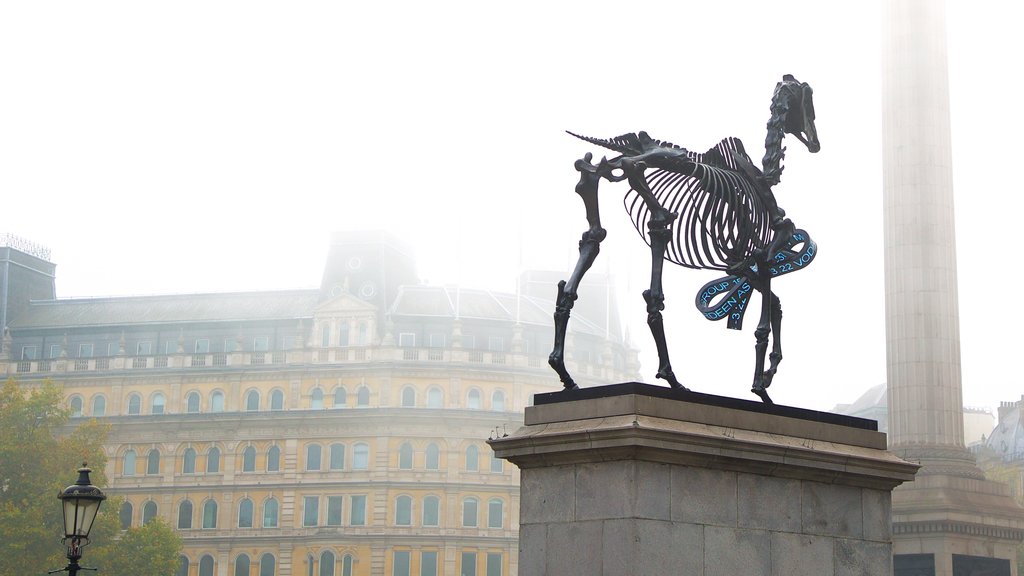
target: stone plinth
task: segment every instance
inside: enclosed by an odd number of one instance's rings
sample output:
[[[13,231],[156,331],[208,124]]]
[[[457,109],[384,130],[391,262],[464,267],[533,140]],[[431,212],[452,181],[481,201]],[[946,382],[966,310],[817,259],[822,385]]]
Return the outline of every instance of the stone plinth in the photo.
[[[887,453],[885,435],[874,430],[874,421],[698,394],[682,393],[661,387],[632,383],[536,397],[537,406],[526,408],[526,425],[509,437],[490,441],[497,456],[511,461],[521,468],[520,576],[637,576],[673,574],[692,576],[760,575],[881,576],[891,574],[890,492],[898,484],[911,480],[918,467]]]

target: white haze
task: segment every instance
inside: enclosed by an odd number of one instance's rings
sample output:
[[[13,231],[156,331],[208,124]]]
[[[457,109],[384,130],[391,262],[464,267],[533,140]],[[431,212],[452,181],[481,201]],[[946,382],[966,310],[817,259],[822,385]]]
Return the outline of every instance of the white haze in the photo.
[[[520,267],[569,269],[586,222],[571,163],[593,147],[564,134],[563,129],[604,138],[638,130],[701,151],[726,136],[741,136],[753,157],[760,158],[771,90],[785,72],[813,85],[822,151],[815,156],[791,138],[778,200],[791,217],[817,240],[821,253],[810,270],[775,283],[783,305],[785,359],[771,393],[781,403],[826,410],[885,380],[880,108],[880,5],[876,2],[521,2],[183,2],[5,2],[0,17],[0,228],[51,247],[60,297],[273,289],[318,286],[331,230],[388,228],[415,245],[423,279],[511,291]],[[1015,289],[1024,191],[1017,173],[1022,127],[1019,75],[1021,3],[981,0],[948,5],[964,399],[974,406],[1018,398],[1024,390],[1018,358],[1024,320]],[[702,319],[692,307],[696,289],[716,273],[671,268],[666,283],[669,341],[677,374],[695,390],[747,398],[753,359],[753,311],[742,334]],[[654,359],[640,294],[648,277],[649,252],[622,212],[623,185],[603,184],[603,222],[610,231],[595,269],[617,274],[632,341],[644,350],[643,377],[653,379]]]

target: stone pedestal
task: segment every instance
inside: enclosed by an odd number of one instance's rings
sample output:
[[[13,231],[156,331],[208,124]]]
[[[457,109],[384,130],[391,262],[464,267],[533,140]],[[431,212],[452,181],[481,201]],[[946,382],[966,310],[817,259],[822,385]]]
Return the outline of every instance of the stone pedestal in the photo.
[[[511,436],[491,441],[495,454],[521,467],[520,576],[643,576],[652,575],[723,576],[746,575],[883,576],[891,574],[890,492],[900,483],[912,480],[917,467],[887,452],[885,435],[875,431],[874,421],[673,390],[644,384],[632,383],[541,395],[526,412],[526,425]]]

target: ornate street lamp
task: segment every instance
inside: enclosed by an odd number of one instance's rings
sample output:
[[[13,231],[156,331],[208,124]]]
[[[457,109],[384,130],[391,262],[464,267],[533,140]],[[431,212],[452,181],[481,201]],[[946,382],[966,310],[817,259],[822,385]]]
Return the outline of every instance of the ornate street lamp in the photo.
[[[67,547],[67,556],[69,563],[65,568],[49,572],[50,574],[66,571],[71,576],[75,576],[80,569],[86,569],[79,566],[78,561],[82,556],[82,548],[89,543],[88,536],[91,530],[101,502],[107,498],[99,488],[91,484],[89,474],[92,470],[83,462],[82,468],[78,469],[79,477],[75,484],[69,486],[57,496],[62,501],[64,524],[64,537],[62,541]]]

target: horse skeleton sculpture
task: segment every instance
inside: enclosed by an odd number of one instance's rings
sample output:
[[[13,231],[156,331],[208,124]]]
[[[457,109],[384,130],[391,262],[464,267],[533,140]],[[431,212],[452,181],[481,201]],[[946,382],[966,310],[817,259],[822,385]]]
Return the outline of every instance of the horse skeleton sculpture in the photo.
[[[752,391],[768,404],[772,402],[766,391],[782,358],[780,342],[781,304],[771,289],[771,278],[805,267],[816,255],[816,246],[805,232],[797,229],[776,202],[771,186],[779,183],[785,151],[781,141],[786,133],[796,136],[813,154],[820,149],[814,122],[812,88],[787,74],[774,90],[761,170],[754,166],[739,139],[727,138],[703,154],[691,152],[668,142],[654,140],[641,131],[606,140],[570,134],[588,142],[618,152],[619,156],[593,164],[590,152],[574,164],[581,177],[575,189],[584,202],[589,226],[579,243],[579,259],[568,281],[559,282],[555,313],[555,339],[549,362],[567,389],[578,389],[563,363],[566,328],[581,279],[594,262],[607,231],[600,224],[597,193],[601,178],[613,182],[628,181],[631,187],[623,200],[635,227],[651,248],[652,264],[650,287],[642,293],[647,305],[647,321],[656,344],[659,360],[657,375],[675,388],[686,390],[677,379],[670,364],[661,312],[664,308],[662,277],[664,259],[688,268],[724,270],[729,275],[706,284],[697,295],[696,306],[710,320],[728,318],[728,328],[740,330],[751,288],[761,293],[762,309],[755,335],[755,369]],[[769,368],[764,368],[769,333],[774,336]]]

